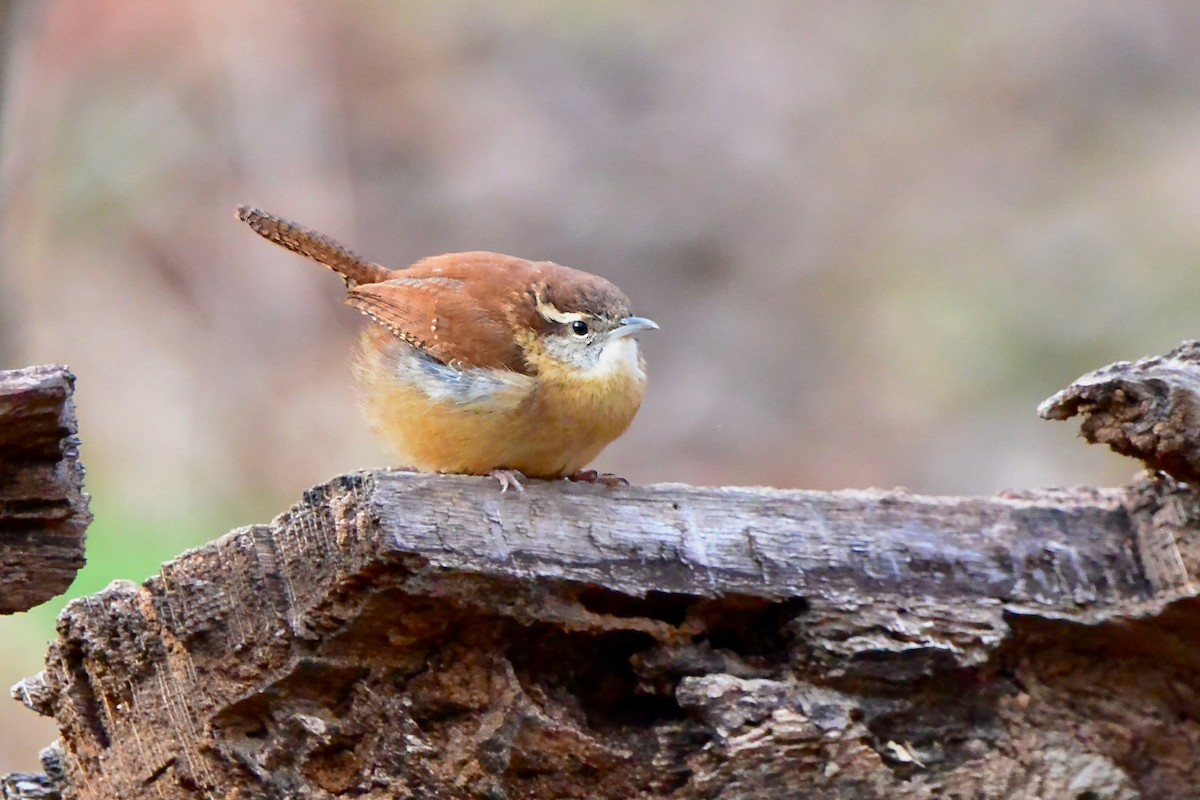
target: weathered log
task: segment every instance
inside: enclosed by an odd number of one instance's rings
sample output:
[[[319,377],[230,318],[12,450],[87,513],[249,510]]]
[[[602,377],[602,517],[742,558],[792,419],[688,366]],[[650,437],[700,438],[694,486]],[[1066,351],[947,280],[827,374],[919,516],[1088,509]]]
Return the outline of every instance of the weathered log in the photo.
[[[1162,470],[1183,481],[1197,481],[1200,477],[1200,341],[1186,341],[1168,354],[1131,362],[1117,362],[1086,374],[1041,404],[1038,411],[1044,419],[1064,420],[1076,415],[1084,416],[1080,433],[1091,443],[1107,443],[1114,451],[1140,459],[1148,468]]]
[[[67,607],[43,674],[14,688],[28,706],[56,718],[63,736],[60,788],[65,798],[333,797],[566,798],[1185,798],[1200,785],[1200,623],[1194,548],[1181,547],[1198,524],[1190,491],[1163,476],[1149,477],[1130,492],[1058,491],[988,499],[929,498],[891,492],[822,493],[673,486],[611,488],[533,481],[525,495],[502,494],[485,479],[381,472],[345,476],[313,491],[270,525],[247,527],[168,563],[146,584],[119,583]]]
[[[45,366],[0,372],[0,614],[29,609],[67,590],[84,561],[85,531],[91,519],[87,497],[82,491],[83,469],[77,457],[78,443],[73,397],[74,376],[62,366]]]

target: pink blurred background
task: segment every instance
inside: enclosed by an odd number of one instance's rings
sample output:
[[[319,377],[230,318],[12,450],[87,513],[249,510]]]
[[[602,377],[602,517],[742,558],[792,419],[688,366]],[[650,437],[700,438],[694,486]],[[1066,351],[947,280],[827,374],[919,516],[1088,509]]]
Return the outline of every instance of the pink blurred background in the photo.
[[[1165,2],[853,2],[635,3],[616,0],[322,3],[298,0],[32,0],[7,7],[0,175],[0,368],[59,361],[75,370],[84,458],[97,519],[89,535],[89,563],[71,596],[96,590],[115,577],[145,579],[161,561],[238,525],[267,520],[332,474],[391,461],[357,416],[346,364],[361,318],[340,303],[341,282],[318,267],[266,244],[233,219],[236,205],[248,201],[331,234],[365,256],[396,267],[447,250],[490,249],[568,264],[612,278],[663,331],[644,336],[652,384],[636,425],[595,464],[638,481],[824,488],[902,485],[925,494],[991,493],[1006,488],[1125,481],[1135,465],[1074,440],[1075,427],[1038,421],[1035,405],[1084,371],[1114,360],[1158,353],[1200,333],[1195,314],[1200,294],[1200,6]],[[0,685],[37,671],[60,602],[0,622]],[[54,728],[13,703],[0,704],[0,771],[31,769]]]

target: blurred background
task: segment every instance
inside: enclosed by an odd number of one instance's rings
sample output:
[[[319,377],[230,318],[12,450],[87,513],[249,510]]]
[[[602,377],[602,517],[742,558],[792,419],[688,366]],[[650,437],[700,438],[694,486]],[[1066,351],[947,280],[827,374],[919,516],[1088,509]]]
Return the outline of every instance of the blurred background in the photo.
[[[640,482],[675,481],[830,489],[875,486],[947,495],[1046,485],[1122,483],[1135,465],[1075,440],[1075,426],[1038,421],[1034,406],[1083,372],[1112,361],[1159,353],[1200,332],[1200,5],[1165,2],[887,2],[516,0],[327,3],[298,0],[30,0],[5,5],[0,147],[0,368],[59,362],[75,370],[84,461],[95,514],[86,567],[70,595],[93,592],[117,577],[143,580],[163,561],[239,525],[268,520],[332,474],[392,462],[356,414],[347,359],[361,322],[332,273],[263,242],[233,218],[238,203],[249,202],[331,234],[367,257],[397,267],[443,251],[490,249],[572,265],[612,278],[662,330],[643,337],[652,382],[641,416],[595,465]],[[0,622],[0,686],[38,671],[61,601]],[[32,768],[54,728],[12,702],[0,703],[0,772]]]

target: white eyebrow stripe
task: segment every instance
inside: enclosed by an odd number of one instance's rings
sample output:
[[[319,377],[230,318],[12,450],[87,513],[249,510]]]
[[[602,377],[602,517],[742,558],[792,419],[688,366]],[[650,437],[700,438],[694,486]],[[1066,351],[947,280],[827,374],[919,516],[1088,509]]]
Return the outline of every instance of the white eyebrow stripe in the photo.
[[[547,302],[539,295],[535,295],[536,310],[541,316],[549,321],[564,324],[579,320],[583,320],[588,316],[580,312],[563,312],[558,309],[552,304]]]

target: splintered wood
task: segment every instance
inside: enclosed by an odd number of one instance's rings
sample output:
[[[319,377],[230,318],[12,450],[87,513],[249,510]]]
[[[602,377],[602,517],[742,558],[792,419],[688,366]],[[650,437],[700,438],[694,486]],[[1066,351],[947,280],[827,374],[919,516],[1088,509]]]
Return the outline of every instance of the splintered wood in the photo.
[[[929,498],[890,492],[821,493],[673,486],[613,488],[533,481],[523,496],[500,494],[488,479],[380,472],[345,476],[315,490],[270,525],[241,529],[169,563],[146,584],[119,583],[68,606],[44,673],[16,687],[29,706],[58,720],[64,745],[51,753],[63,798],[349,797],[552,798],[928,798],[1184,798],[1200,783],[1200,734],[1188,710],[1200,695],[1200,655],[1186,637],[1200,629],[1200,612],[1185,580],[1160,591],[1139,563],[1138,534],[1178,486],[1157,478],[1140,486],[1135,511],[1123,492],[1058,492],[992,499]]]
[[[82,492],[83,471],[77,457],[76,421],[73,400],[74,376],[63,367],[47,366],[0,372],[0,615],[28,609],[66,591],[84,562],[84,534],[91,519],[86,496]]]

